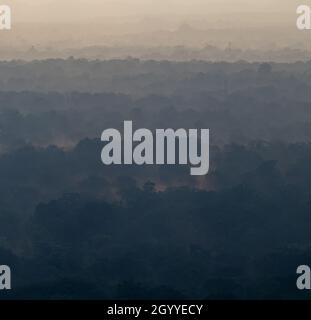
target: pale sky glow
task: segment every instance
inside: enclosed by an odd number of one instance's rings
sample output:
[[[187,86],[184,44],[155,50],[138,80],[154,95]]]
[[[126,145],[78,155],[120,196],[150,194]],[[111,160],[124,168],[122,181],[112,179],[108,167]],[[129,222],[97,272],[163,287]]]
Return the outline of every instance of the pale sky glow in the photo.
[[[265,13],[278,12],[292,12],[297,5],[301,4],[301,0],[262,0],[260,1],[254,0],[158,0],[6,0],[6,4],[11,5],[15,13],[15,21],[45,21],[49,22],[58,21],[82,21],[89,20],[95,17],[135,15],[192,15],[196,14],[203,15],[218,14],[225,13],[223,14],[250,12],[261,12]]]
[[[297,17],[296,8],[303,3],[311,6],[311,0],[163,0],[0,0],[0,4],[10,5],[12,9],[12,32],[0,34],[0,45],[5,46],[38,47],[50,46],[55,47],[105,45],[109,46],[128,45],[132,46],[139,45],[178,45],[203,46],[207,43],[219,44],[224,47],[229,41],[240,47],[268,46],[277,44],[283,46],[309,43],[308,33],[297,33],[296,22]],[[170,32],[174,32],[186,24],[199,31],[194,37],[186,34],[177,34],[173,40]],[[200,35],[200,30],[227,30],[214,36],[210,34],[205,36]],[[252,35],[252,30],[256,30],[256,35]]]

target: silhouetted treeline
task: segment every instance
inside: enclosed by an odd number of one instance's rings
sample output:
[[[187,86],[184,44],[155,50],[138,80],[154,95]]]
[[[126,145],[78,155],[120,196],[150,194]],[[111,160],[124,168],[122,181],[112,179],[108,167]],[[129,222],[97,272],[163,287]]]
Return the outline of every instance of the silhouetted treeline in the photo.
[[[82,47],[72,48],[67,44],[67,48],[56,48],[37,46],[31,46],[24,48],[16,48],[3,44],[0,51],[0,60],[17,60],[22,59],[27,61],[49,59],[66,59],[72,56],[78,59],[89,59],[93,60],[97,59],[104,60],[136,58],[143,60],[154,60],[159,61],[163,60],[174,61],[189,61],[196,60],[220,62],[224,61],[235,62],[243,60],[248,61],[264,62],[268,60],[276,62],[286,63],[300,61],[308,61],[310,58],[310,49],[305,47],[301,48],[297,39],[298,34],[295,34],[295,44],[275,47],[271,49],[271,46],[263,46],[259,48],[250,48],[246,49],[240,44],[232,43],[232,39],[224,42],[221,46],[215,45],[198,43],[193,46],[189,42],[194,36],[184,40],[185,45],[174,43],[158,45],[153,42],[151,47],[145,45],[137,45],[133,44],[137,37],[130,39],[130,44],[124,45],[93,45]],[[238,38],[241,39],[241,30],[239,30]],[[222,30],[228,35],[232,30],[228,31]],[[154,40],[153,36],[147,36]],[[211,41],[210,36],[206,37]]]

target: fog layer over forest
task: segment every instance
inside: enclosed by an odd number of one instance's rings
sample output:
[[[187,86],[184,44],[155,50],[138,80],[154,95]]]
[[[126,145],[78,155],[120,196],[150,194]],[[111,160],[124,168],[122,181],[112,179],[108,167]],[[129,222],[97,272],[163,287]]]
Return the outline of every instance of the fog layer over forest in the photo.
[[[0,62],[0,227],[0,261],[11,266],[14,277],[14,290],[0,294],[4,298],[208,298],[213,299],[242,298],[298,298],[302,294],[296,289],[295,269],[311,259],[310,215],[311,155],[311,62],[283,63],[215,63],[199,61],[177,62],[130,59],[105,61],[68,58],[29,62],[18,61]],[[123,120],[132,120],[135,128],[207,128],[211,129],[210,172],[204,177],[190,177],[188,166],[103,166],[100,158],[102,130],[109,128],[122,128]]]

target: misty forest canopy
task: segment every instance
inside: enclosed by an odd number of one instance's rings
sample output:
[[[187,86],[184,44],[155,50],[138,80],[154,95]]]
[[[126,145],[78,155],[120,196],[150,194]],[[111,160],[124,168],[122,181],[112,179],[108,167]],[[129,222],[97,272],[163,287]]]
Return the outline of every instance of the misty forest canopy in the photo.
[[[209,63],[201,61],[182,62],[126,60],[92,61],[71,58],[28,62],[22,61],[0,62],[0,227],[0,261],[14,270],[14,289],[5,298],[87,298],[152,299],[207,298],[211,299],[248,298],[300,298],[302,293],[295,287],[297,266],[311,259],[310,210],[311,186],[311,62],[299,62],[290,64],[266,63]],[[210,128],[210,163],[208,175],[192,176],[188,173],[192,163],[179,166],[161,165],[104,166],[100,155],[104,147],[101,135],[105,129],[114,128],[119,139],[124,133],[124,122],[127,118],[134,124],[132,152],[135,148],[134,134],[141,128],[148,128],[155,139],[155,129],[177,129]]]
[[[67,147],[72,147],[86,137],[98,139],[105,128],[122,129],[124,119],[131,119],[137,128],[146,128],[153,130],[160,128],[184,129],[199,128],[209,128],[212,134],[211,144],[224,144],[232,142],[243,143],[253,140],[275,140],[296,142],[309,140],[311,110],[307,106],[310,98],[311,63],[281,64],[253,64],[242,62],[233,64],[223,63],[190,62],[178,63],[133,60],[95,61],[69,59],[31,62],[0,62],[0,82],[2,90],[0,94],[0,123],[3,133],[0,137],[1,151],[29,144],[44,146],[51,144]],[[130,77],[131,81],[124,80]],[[39,79],[36,74],[41,74]]]

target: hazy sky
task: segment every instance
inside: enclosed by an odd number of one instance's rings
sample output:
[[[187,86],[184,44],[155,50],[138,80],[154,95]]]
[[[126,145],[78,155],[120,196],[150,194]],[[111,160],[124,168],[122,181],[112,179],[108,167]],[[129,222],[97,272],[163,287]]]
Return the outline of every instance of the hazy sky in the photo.
[[[196,45],[201,46],[207,43],[226,44],[230,42],[238,46],[257,47],[262,45],[279,44],[283,46],[302,43],[309,44],[309,33],[298,33],[296,26],[296,7],[301,4],[311,4],[311,0],[145,0],[0,0],[0,4],[9,4],[12,9],[12,32],[0,33],[0,47],[16,46],[29,47],[33,46],[38,47],[48,46],[61,48],[69,46],[79,47],[94,45],[173,45]],[[226,31],[212,36],[205,35],[198,37],[177,34],[173,40],[171,32],[186,29],[180,28],[185,23],[197,30],[209,30]],[[154,33],[162,31],[166,33],[155,37]]]
[[[298,4],[309,2],[311,6],[311,0],[219,0],[6,0],[5,2],[11,5],[14,11],[15,16],[15,21],[31,21],[35,22],[40,21],[54,22],[61,21],[82,21],[109,16],[140,15],[192,15],[196,14],[203,15],[211,15],[212,13],[217,15],[226,14],[233,12],[261,12],[269,14],[272,12],[293,12]]]

